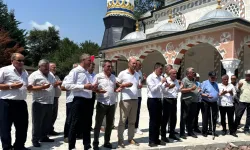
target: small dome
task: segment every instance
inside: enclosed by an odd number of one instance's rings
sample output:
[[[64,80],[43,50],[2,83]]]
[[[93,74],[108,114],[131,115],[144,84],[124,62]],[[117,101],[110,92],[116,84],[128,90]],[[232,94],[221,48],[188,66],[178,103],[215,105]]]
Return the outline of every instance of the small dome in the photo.
[[[178,24],[174,23],[167,23],[159,27],[156,31],[157,32],[168,32],[172,33],[175,32],[182,31],[185,29],[183,27]]]
[[[146,39],[146,37],[145,33],[144,33],[140,31],[137,31],[130,33],[123,38],[122,40],[131,40],[135,41],[142,40]]]
[[[232,19],[234,18],[233,13],[232,15],[229,11],[220,9],[215,9],[217,10],[214,10],[208,13],[199,19],[198,21],[201,21],[211,19],[221,19],[223,20]]]

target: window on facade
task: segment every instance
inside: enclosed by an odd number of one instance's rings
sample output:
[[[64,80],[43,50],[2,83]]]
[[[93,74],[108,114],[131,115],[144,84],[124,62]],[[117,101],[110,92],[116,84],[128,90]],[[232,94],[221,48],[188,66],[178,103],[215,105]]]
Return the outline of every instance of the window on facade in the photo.
[[[238,5],[236,4],[230,3],[232,4],[230,4],[224,9],[232,13],[235,17],[239,17],[240,15],[240,9]]]

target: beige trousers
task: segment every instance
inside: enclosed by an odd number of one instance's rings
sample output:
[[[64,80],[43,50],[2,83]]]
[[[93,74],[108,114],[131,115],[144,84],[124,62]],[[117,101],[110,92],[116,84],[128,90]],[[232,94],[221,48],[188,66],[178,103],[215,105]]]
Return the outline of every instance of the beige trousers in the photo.
[[[133,99],[131,100],[121,100],[119,104],[120,110],[120,118],[118,128],[118,139],[119,141],[123,141],[124,140],[123,135],[123,133],[125,129],[125,124],[128,117],[128,140],[132,140],[134,136],[135,125],[137,114],[138,103],[138,99]]]

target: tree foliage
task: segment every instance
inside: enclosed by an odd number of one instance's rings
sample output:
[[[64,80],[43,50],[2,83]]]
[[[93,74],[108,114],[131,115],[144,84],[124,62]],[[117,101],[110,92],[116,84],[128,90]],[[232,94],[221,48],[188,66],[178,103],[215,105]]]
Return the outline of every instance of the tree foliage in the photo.
[[[53,27],[49,27],[48,30],[41,30],[35,29],[31,30],[27,38],[27,41],[29,49],[29,58],[27,58],[32,60],[32,64],[33,66],[37,66],[39,60],[46,57],[50,55],[59,48],[60,39],[59,32]]]

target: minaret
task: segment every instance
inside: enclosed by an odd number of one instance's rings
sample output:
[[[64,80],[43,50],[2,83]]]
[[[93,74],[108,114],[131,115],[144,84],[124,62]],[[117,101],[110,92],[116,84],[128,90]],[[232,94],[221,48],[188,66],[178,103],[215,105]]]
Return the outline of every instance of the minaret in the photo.
[[[103,38],[101,47],[102,49],[115,46],[115,42],[122,39],[124,37],[128,34],[134,31],[134,26],[135,22],[134,15],[134,0],[107,0],[107,12],[105,17],[104,18],[105,30]]]

